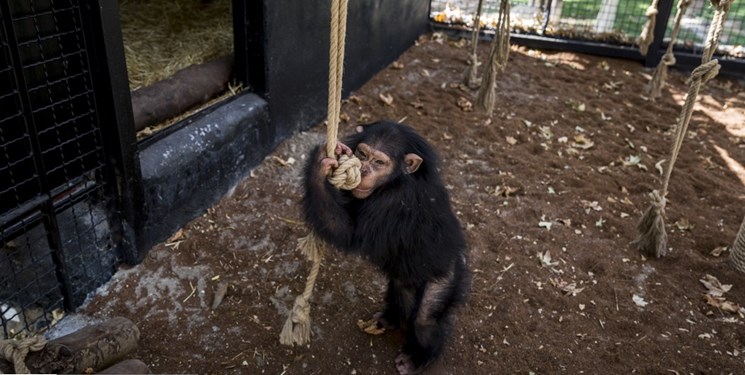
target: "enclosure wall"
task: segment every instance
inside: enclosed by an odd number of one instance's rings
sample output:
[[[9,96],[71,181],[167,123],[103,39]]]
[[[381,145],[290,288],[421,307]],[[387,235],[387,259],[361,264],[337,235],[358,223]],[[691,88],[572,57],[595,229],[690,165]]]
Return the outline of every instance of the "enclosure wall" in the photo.
[[[242,58],[249,62],[242,75],[248,79],[248,83],[267,99],[277,142],[295,131],[308,128],[321,122],[326,114],[327,82],[328,78],[330,1],[318,1],[264,0],[262,17],[252,14],[236,15],[238,20],[244,19],[248,37],[239,43],[244,49],[236,52],[238,61]],[[380,70],[400,56],[428,27],[429,0],[362,0],[349,2],[343,88],[345,97],[350,91],[359,87]],[[261,64],[263,74],[257,72],[256,64]],[[263,33],[257,32],[256,27],[263,27]]]

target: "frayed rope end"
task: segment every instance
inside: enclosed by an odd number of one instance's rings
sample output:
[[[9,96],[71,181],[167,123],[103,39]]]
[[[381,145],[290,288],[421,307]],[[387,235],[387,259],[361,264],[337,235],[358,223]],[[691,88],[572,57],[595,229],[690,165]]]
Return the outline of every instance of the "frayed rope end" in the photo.
[[[287,346],[304,345],[310,342],[310,336],[311,332],[310,327],[310,304],[301,294],[295,298],[295,303],[291,312],[286,321],[280,334],[280,343]]]
[[[640,236],[632,243],[644,256],[659,258],[667,255],[667,235],[665,231],[664,218],[665,198],[661,197],[657,191],[653,191],[650,195],[652,202],[645,212],[637,226]]]

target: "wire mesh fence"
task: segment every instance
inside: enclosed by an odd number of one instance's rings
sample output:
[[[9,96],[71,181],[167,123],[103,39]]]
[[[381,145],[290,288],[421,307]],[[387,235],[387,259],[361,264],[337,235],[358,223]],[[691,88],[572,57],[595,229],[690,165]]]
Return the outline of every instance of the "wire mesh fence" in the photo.
[[[511,0],[511,25],[513,33],[533,34],[564,39],[601,42],[629,46],[634,46],[646,20],[646,13],[652,0]],[[693,0],[683,18],[680,34],[675,48],[698,53],[702,50],[713,12],[709,0]],[[728,57],[741,58],[745,57],[745,3],[734,1],[731,6],[717,52]],[[431,0],[431,18],[437,22],[471,27],[479,0]],[[499,0],[484,0],[482,15],[482,26],[493,27],[497,16]],[[664,42],[668,43],[674,17],[670,16]],[[673,14],[678,1],[667,2],[660,1],[661,6],[670,6]]]
[[[64,310],[81,304],[89,292],[111,277],[119,258],[113,232],[118,223],[115,200],[109,192],[106,155],[102,146],[102,130],[99,125],[80,4],[73,0],[0,1],[0,159],[0,320],[2,324],[0,338],[31,335],[44,330],[62,317]]]

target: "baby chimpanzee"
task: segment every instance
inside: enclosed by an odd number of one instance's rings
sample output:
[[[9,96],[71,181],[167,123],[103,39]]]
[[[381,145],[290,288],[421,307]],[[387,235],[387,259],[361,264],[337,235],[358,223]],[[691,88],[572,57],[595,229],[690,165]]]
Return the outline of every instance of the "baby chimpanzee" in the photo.
[[[381,329],[401,329],[404,334],[404,346],[394,362],[400,374],[418,373],[438,357],[450,332],[454,319],[454,309],[465,301],[470,285],[470,275],[467,265],[466,245],[460,224],[452,210],[448,194],[438,173],[438,158],[431,146],[408,126],[389,122],[379,122],[365,127],[364,131],[348,138],[347,145],[338,143],[336,154],[355,154],[361,161],[361,183],[353,191],[342,191],[333,187],[325,178],[338,161],[326,157],[322,147],[314,149],[306,170],[304,208],[306,221],[318,235],[344,252],[359,254],[378,267],[388,278],[385,310],[374,315],[374,324]]]

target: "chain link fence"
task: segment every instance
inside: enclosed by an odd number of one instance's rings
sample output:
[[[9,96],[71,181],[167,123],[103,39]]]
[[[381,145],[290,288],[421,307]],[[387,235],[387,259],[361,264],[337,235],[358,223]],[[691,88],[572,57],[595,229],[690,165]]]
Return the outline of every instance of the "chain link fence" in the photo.
[[[623,46],[634,46],[645,22],[647,9],[651,5],[651,0],[510,0],[512,32],[518,34],[537,35],[561,39],[599,42]],[[709,0],[693,0],[682,20],[680,33],[675,46],[676,50],[700,53],[709,28],[713,11]],[[718,53],[727,57],[742,59],[745,55],[745,2],[735,0],[731,6],[720,41]],[[459,26],[471,27],[479,0],[431,0],[431,17],[435,22]],[[482,16],[482,25],[492,29],[495,24],[500,0],[484,0]],[[677,1],[664,1],[660,2],[661,13],[666,6],[669,12],[668,25],[663,42],[668,43],[672,27]]]

